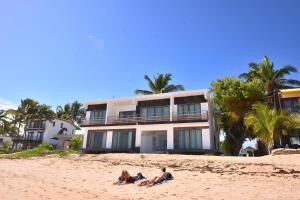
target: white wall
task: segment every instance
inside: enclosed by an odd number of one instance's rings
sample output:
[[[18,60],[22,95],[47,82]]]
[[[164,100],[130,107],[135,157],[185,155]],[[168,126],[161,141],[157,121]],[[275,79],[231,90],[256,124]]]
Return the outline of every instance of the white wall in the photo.
[[[70,136],[74,134],[75,132],[75,126],[69,122],[62,120],[56,119],[51,121],[55,121],[55,126],[53,126],[53,123],[49,120],[47,120],[44,134],[43,139],[43,143],[49,143],[54,145],[58,145],[58,140],[50,139],[56,136],[57,134],[61,129],[61,123],[63,123],[63,128],[67,128],[67,131],[64,131],[64,135]]]
[[[196,122],[192,123],[185,123],[167,124],[163,124],[141,125],[130,125],[116,126],[112,126],[106,127],[108,126],[90,127],[84,127],[84,141],[83,148],[86,148],[86,141],[88,130],[104,130],[111,129],[109,130],[128,129],[136,129],[136,136],[135,147],[141,147],[141,142],[142,138],[141,136],[144,130],[145,131],[167,131],[167,149],[174,149],[174,135],[173,131],[176,126],[176,128],[183,127],[208,127],[208,122]],[[204,128],[202,134],[203,146],[205,149],[209,149],[211,147],[210,136],[209,128]],[[112,138],[112,134],[110,135],[108,132],[113,132],[108,130],[107,134],[107,138],[108,140],[112,140],[112,139],[108,139],[110,137]],[[106,146],[107,148],[111,146],[110,142],[107,141]]]
[[[112,147],[112,141],[113,135],[113,131],[107,131],[106,135],[107,133],[106,140],[106,149],[111,149]]]
[[[8,136],[0,136],[1,139],[3,139],[3,141],[4,142],[0,143],[0,147],[3,147],[3,143],[7,141],[12,141],[12,138]]]
[[[202,139],[203,149],[208,150],[212,149],[211,148],[211,138],[209,128],[205,129],[202,129]]]

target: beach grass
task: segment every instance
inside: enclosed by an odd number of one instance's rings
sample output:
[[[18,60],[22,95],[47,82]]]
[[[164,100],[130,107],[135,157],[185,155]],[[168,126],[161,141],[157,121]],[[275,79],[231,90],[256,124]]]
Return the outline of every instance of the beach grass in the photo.
[[[42,144],[37,147],[32,149],[30,149],[24,150],[12,153],[4,154],[0,154],[0,158],[23,158],[36,157],[40,157],[50,155],[57,155],[61,157],[68,156],[66,155],[75,154],[79,152],[72,150],[57,150],[53,149],[53,146],[48,144]]]

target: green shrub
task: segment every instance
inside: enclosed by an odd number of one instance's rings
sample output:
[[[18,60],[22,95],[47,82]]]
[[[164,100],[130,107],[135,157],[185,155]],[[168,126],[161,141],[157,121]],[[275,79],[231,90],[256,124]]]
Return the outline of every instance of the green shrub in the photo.
[[[3,149],[7,151],[8,149],[12,147],[12,142],[10,141],[4,141],[3,144]]]
[[[44,143],[40,144],[39,144],[37,148],[49,150],[53,150],[54,148],[52,144]]]
[[[78,136],[73,136],[71,139],[71,148],[72,150],[76,150],[76,151],[80,149],[82,145],[83,141],[82,137]]]

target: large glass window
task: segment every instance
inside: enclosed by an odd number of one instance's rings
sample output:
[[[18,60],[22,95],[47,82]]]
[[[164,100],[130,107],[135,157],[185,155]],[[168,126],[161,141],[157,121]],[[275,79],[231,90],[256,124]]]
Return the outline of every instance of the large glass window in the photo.
[[[170,107],[168,106],[162,106],[158,107],[145,107],[141,108],[141,112],[140,112],[142,117],[147,120],[164,119],[169,120],[170,111]]]
[[[127,149],[131,149],[132,145],[132,137],[133,135],[132,131],[115,131],[113,132],[112,149],[120,149],[118,150]]]
[[[94,131],[96,132],[91,132],[89,133],[88,142],[87,148],[91,150],[98,150],[105,149],[106,147],[106,132],[102,131],[96,131],[98,132]]]
[[[200,128],[182,128],[178,129],[175,129],[174,139],[175,145],[175,149],[189,150],[193,150],[202,149],[202,133]]]
[[[198,104],[180,104],[177,106],[177,110],[178,114],[197,114],[201,113],[201,107],[200,103],[196,103]]]
[[[106,111],[102,110],[104,111],[91,111],[90,119],[93,120],[104,120],[106,116]]]
[[[122,118],[130,118],[135,116],[136,112],[134,111],[123,111],[119,112],[119,117]]]
[[[300,98],[286,98],[288,99],[283,99],[283,106],[284,108],[292,111],[293,112],[299,112],[300,110]]]

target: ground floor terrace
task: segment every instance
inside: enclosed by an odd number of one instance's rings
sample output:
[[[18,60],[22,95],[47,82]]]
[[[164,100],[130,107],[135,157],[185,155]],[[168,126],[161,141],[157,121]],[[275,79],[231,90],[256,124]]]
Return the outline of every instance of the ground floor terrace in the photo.
[[[212,153],[219,151],[218,136],[209,128],[208,123],[202,122],[197,123],[167,124],[144,125],[128,126],[119,126],[93,127],[85,128],[84,141],[83,147],[86,151],[91,153],[104,152],[129,152],[152,153],[193,153],[195,154]]]

